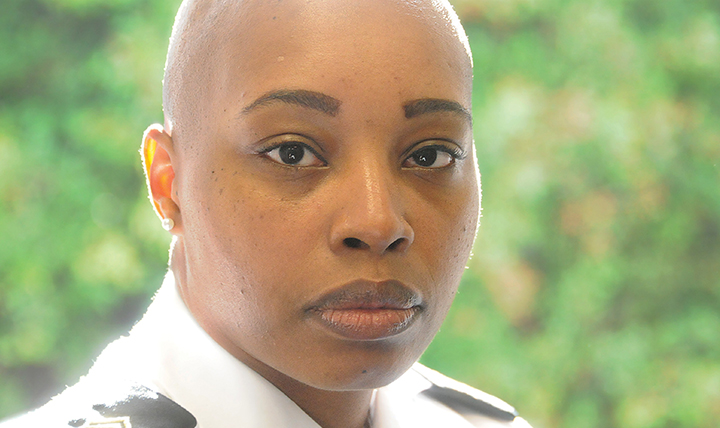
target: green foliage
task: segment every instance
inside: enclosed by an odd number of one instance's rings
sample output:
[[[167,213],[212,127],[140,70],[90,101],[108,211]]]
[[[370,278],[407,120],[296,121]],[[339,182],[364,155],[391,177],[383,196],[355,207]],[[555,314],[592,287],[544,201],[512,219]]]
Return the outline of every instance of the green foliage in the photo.
[[[142,310],[162,275],[167,256],[168,237],[158,227],[145,195],[137,148],[143,128],[161,119],[160,90],[165,45],[177,4],[134,1],[121,2],[5,0],[0,17],[0,233],[3,243],[0,253],[0,415],[8,415],[46,399],[83,373],[104,342],[126,330]]]
[[[425,362],[499,395],[515,404],[538,427],[715,427],[720,401],[720,183],[719,157],[720,19],[718,3],[698,1],[516,1],[457,2],[464,15],[474,52],[476,83],[475,104],[476,144],[484,185],[484,215],[471,267],[446,325],[424,356]]]
[[[474,100],[476,142],[484,186],[484,214],[474,256],[446,325],[423,357],[425,363],[510,401],[537,427],[599,428],[714,427],[720,416],[720,169],[720,5],[708,0],[456,0],[473,48],[476,78]],[[137,150],[144,127],[162,119],[160,84],[166,46],[178,0],[5,0],[0,15],[0,237],[5,245],[0,246],[0,418],[39,404],[76,380],[107,341],[128,329],[144,308],[164,273],[168,241],[147,201]]]

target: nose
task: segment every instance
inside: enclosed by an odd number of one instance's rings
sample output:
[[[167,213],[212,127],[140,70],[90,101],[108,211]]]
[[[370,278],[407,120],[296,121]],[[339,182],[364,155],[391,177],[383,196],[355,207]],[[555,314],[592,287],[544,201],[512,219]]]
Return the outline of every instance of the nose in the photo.
[[[414,240],[414,232],[405,215],[401,186],[398,179],[390,169],[368,159],[365,163],[350,171],[346,172],[335,189],[334,202],[336,209],[330,236],[330,246],[335,251],[365,251],[376,254],[397,253],[405,252]]]

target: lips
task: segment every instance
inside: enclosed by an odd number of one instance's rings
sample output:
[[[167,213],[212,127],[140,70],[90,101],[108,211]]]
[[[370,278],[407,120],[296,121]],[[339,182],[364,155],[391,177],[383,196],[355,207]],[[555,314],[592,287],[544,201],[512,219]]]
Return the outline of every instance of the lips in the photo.
[[[329,330],[345,338],[353,340],[378,340],[394,336],[401,333],[409,328],[422,310],[421,304],[422,300],[418,294],[400,282],[391,280],[379,282],[357,280],[331,291],[309,305],[306,310],[312,321]]]

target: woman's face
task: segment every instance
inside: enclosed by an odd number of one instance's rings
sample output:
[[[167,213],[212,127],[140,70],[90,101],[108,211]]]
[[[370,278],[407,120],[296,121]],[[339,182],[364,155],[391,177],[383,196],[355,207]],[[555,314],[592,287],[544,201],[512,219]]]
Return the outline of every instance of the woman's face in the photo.
[[[278,12],[261,23],[246,24],[253,30],[219,48],[222,67],[215,67],[213,84],[198,129],[173,135],[176,147],[174,192],[183,223],[177,251],[183,256],[181,292],[193,315],[218,343],[262,374],[276,373],[322,389],[352,389],[378,387],[392,381],[417,360],[438,330],[453,299],[473,242],[479,213],[479,186],[469,114],[470,86],[467,58],[458,40],[417,20],[361,9],[345,20],[338,14],[296,17]]]

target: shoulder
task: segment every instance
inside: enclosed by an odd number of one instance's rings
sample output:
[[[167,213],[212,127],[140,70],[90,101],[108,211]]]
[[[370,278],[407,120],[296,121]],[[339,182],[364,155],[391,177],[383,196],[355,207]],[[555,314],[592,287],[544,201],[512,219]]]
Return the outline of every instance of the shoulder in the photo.
[[[196,428],[196,420],[191,414],[167,397],[148,388],[137,384],[125,384],[107,385],[102,389],[93,388],[91,394],[86,392],[90,390],[80,382],[39,409],[0,424],[0,428],[32,428],[36,427],[53,428],[89,428],[93,427],[116,428]]]
[[[427,382],[420,393],[425,397],[441,404],[459,414],[473,426],[487,428],[530,428],[529,424],[522,418],[512,406],[498,398],[453,379],[420,364],[415,364],[410,371],[416,376]]]

